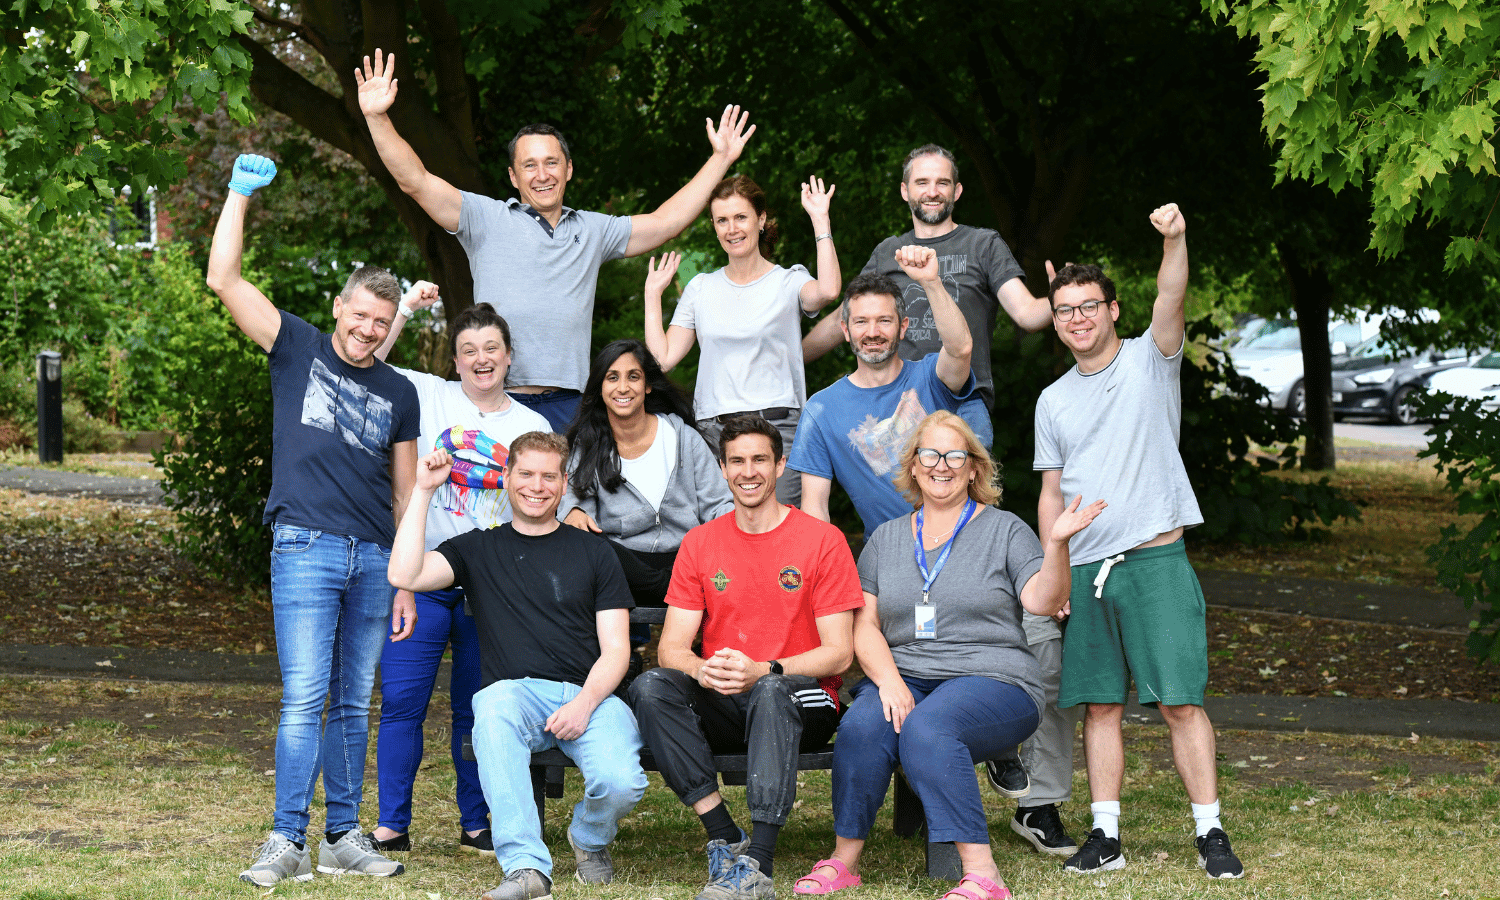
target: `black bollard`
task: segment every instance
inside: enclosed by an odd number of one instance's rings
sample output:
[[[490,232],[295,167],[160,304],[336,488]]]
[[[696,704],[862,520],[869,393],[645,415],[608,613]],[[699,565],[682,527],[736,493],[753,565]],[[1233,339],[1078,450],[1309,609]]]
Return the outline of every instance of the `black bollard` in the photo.
[[[41,351],[36,358],[37,390],[38,454],[40,461],[60,463],[63,459],[63,443],[61,354],[54,351]]]

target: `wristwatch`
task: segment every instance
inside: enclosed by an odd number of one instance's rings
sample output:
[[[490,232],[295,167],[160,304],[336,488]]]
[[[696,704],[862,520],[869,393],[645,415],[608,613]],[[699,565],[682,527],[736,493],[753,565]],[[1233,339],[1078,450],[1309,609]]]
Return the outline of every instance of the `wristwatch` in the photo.
[[[772,660],[768,662],[770,674],[779,675],[784,675],[784,669],[781,663],[777,660]]]

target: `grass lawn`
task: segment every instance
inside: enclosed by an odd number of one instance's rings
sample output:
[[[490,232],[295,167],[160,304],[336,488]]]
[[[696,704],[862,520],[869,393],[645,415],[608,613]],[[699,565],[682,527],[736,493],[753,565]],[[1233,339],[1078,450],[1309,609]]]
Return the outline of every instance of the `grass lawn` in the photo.
[[[1362,505],[1361,521],[1337,523],[1317,540],[1285,543],[1263,548],[1208,545],[1189,541],[1189,554],[1195,565],[1269,575],[1288,575],[1436,588],[1436,581],[1424,549],[1437,540],[1439,529],[1451,523],[1471,528],[1479,517],[1457,515],[1455,503],[1429,460],[1377,460],[1340,463],[1332,473],[1281,472],[1277,476],[1299,481],[1318,481],[1325,477]]]
[[[270,825],[273,790],[268,754],[275,723],[265,712],[275,692],[251,687],[93,682],[0,680],[0,897],[29,900],[250,896],[436,898],[473,897],[500,880],[494,861],[458,851],[452,771],[442,752],[448,737],[437,721],[428,721],[428,759],[419,776],[407,874],[386,881],[325,877],[264,891],[235,880]],[[1222,896],[1265,898],[1500,897],[1489,849],[1500,843],[1500,758],[1493,747],[1476,742],[1297,734],[1227,733],[1219,738],[1224,818],[1248,873],[1240,882],[1210,882],[1198,870],[1184,794],[1169,764],[1170,752],[1163,727],[1130,725],[1123,806],[1127,869],[1095,878],[1063,874],[1058,859],[1035,855],[1008,830],[1009,805],[985,790],[999,866],[1013,891],[1021,898],[1167,898]],[[563,830],[581,784],[573,772],[565,800],[548,802],[546,836],[556,859],[555,892],[559,897],[691,899],[704,882],[703,834],[694,816],[653,776],[646,798],[627,820],[613,849],[619,879],[600,889],[576,884]],[[790,899],[792,882],[832,848],[828,773],[809,772],[802,777],[798,807],[782,834],[776,877],[779,895]],[[922,844],[893,838],[887,814],[878,822],[866,854],[865,885],[844,895],[852,900],[938,896],[945,887],[922,876]],[[1081,770],[1064,820],[1077,838],[1088,816]],[[376,818],[373,741],[363,820],[371,828]],[[114,719],[97,716],[92,701],[116,694]],[[743,819],[743,788],[727,788],[730,809]],[[321,805],[314,803],[313,828],[321,825]],[[447,707],[440,693],[432,709]]]

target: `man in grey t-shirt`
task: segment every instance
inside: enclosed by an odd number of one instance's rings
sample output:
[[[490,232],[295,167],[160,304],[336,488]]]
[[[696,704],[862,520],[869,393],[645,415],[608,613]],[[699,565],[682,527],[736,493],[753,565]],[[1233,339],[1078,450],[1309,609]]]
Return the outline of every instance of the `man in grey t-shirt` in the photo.
[[[380,157],[398,183],[438,225],[458,236],[469,257],[477,302],[489,302],[512,325],[514,349],[508,389],[520,402],[544,415],[558,433],[567,431],[586,379],[598,268],[604,261],[648,253],[680,234],[703,209],[714,186],[726,175],[755,129],[738,106],[726,107],[717,127],[705,120],[713,155],[687,184],[652,213],[621,218],[564,207],[564,191],[574,171],[568,145],[558,129],[544,124],[523,126],[509,144],[509,177],[520,198],[503,201],[463,191],[427,170],[410,145],[396,131],[387,114],[396,97],[395,57],[376,50],[373,67],[368,56],[356,74],[360,105]]]
[[[1112,282],[1097,266],[1067,266],[1051,280],[1051,299],[1056,332],[1075,357],[1076,366],[1044,391],[1037,405],[1035,468],[1043,473],[1038,512],[1040,533],[1048,533],[1070,496],[1110,503],[1090,527],[1069,540],[1073,576],[1058,706],[1085,705],[1084,734],[1094,827],[1083,847],[1064,864],[1069,872],[1086,873],[1118,869],[1126,864],[1119,840],[1120,797],[1124,764],[1122,717],[1130,680],[1143,704],[1157,706],[1170,730],[1175,765],[1190,798],[1200,864],[1211,878],[1239,878],[1244,872],[1219,821],[1214,730],[1203,708],[1208,668],[1203,594],[1182,545],[1184,529],[1203,522],[1177,447],[1181,417],[1180,370],[1185,343],[1185,293],[1188,275],[1185,222],[1175,203],[1155,209],[1150,220],[1165,240],[1149,334],[1123,341],[1114,329],[1119,313]]]
[[[1034,297],[1024,284],[1024,273],[1003,238],[993,230],[960,225],[953,220],[953,208],[963,191],[953,153],[929,143],[910,152],[904,161],[900,194],[912,212],[912,230],[879,243],[862,272],[889,276],[901,287],[911,323],[898,348],[902,358],[915,360],[940,349],[941,343],[925,291],[894,264],[895,249],[910,244],[928,247],[937,252],[943,284],[963,312],[974,340],[972,365],[978,394],[958,410],[987,448],[993,443],[993,426],[990,418],[994,397],[990,344],[1000,307],[1023,331],[1034,332],[1047,326],[1051,316],[1046,297]],[[804,338],[804,359],[818,359],[841,341],[836,315],[828,315]]]

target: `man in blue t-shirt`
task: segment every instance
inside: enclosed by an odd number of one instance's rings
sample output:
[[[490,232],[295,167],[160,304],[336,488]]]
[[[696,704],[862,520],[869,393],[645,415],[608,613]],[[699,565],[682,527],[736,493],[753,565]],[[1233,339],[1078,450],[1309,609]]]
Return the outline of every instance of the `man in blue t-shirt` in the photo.
[[[303,882],[313,877],[306,837],[310,804],[319,771],[323,774],[326,809],[325,836],[317,852],[320,873],[395,876],[405,867],[377,853],[358,823],[368,734],[368,712],[375,671],[386,635],[397,641],[410,635],[416,616],[409,597],[395,605],[386,572],[397,519],[415,481],[419,418],[418,399],[410,382],[374,356],[396,314],[400,288],[388,271],[370,265],[356,270],[333,303],[334,333],[325,335],[300,318],[280,310],[241,274],[244,221],[251,194],[275,179],[275,164],[263,157],[243,154],[236,162],[210,252],[207,281],[242,331],[268,354],[274,404],[272,484],[263,519],[273,526],[272,597],[283,694],[276,746],[276,802],[273,829],[240,879],[267,888],[286,878]]]
[[[851,281],[840,309],[842,331],[857,359],[857,370],[807,400],[788,461],[788,467],[802,473],[803,511],[827,522],[832,480],[837,479],[852,500],[868,534],[885,522],[913,511],[893,483],[904,444],[925,416],[939,409],[954,411],[973,391],[974,381],[970,368],[973,343],[967,322],[941,280],[937,255],[931,248],[910,245],[897,248],[893,257],[904,273],[926,290],[942,348],[916,361],[903,360],[896,351],[909,326],[899,288],[886,276],[865,273]]]

